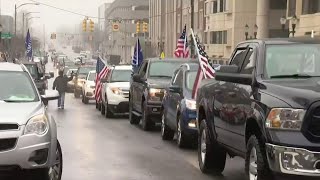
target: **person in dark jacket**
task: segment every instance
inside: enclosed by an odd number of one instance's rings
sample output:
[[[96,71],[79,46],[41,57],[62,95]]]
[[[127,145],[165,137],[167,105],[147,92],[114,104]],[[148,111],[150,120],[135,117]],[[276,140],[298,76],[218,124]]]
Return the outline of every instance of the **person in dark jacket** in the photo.
[[[63,75],[63,71],[59,71],[59,75],[54,81],[53,86],[53,90],[57,90],[58,91],[60,96],[59,95],[58,104],[58,108],[64,109],[64,106],[65,94],[67,90],[67,83],[72,80],[74,75],[72,71],[71,76],[72,77],[68,77],[65,75]]]

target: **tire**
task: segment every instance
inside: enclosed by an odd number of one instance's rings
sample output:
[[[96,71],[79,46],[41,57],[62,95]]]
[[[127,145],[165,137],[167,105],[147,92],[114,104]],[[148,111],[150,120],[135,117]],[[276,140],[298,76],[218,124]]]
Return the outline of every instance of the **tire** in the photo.
[[[204,173],[208,173],[221,174],[223,171],[225,167],[226,157],[226,151],[222,148],[220,146],[215,140],[211,140],[209,137],[209,129],[207,125],[205,120],[202,120],[200,126],[200,132],[198,136],[198,158],[200,170]]]
[[[162,113],[161,124],[161,132],[162,140],[173,140],[175,132],[169,128],[166,124],[166,120],[167,122],[165,112]]]
[[[56,161],[61,163],[57,164],[56,163],[53,167],[47,168],[34,170],[30,171],[30,174],[27,174],[31,177],[30,178],[32,177],[32,179],[45,180],[61,180],[62,174],[63,164],[63,160],[61,147],[59,141],[57,141],[57,148],[56,152],[57,156]],[[52,170],[52,168],[56,168],[54,167],[56,166],[57,171]]]
[[[249,139],[247,145],[247,149],[245,161],[245,169],[247,177],[246,179],[251,180],[255,179],[258,180],[269,180],[273,179],[273,176],[271,171],[269,168],[264,146],[262,142],[257,139],[259,138],[254,135],[252,135]]]
[[[101,104],[101,114],[104,115],[105,115],[105,110],[106,108],[103,102]]]
[[[74,97],[76,98],[80,98],[80,94],[75,88],[74,93]]]
[[[89,102],[88,98],[84,96],[83,100],[84,98],[84,104],[88,104]]]
[[[179,148],[184,148],[188,146],[188,140],[184,132],[183,133],[183,129],[181,119],[181,115],[178,116],[177,127],[177,144]]]
[[[147,115],[147,111],[146,107],[147,109],[146,101],[144,101],[142,107],[142,119],[141,117],[142,123],[142,127],[144,131],[150,131],[155,125],[155,123],[151,121],[148,114]]]
[[[98,103],[98,110],[101,111],[102,107],[102,103]]]
[[[96,105],[96,109],[100,108],[99,107],[99,105],[97,101],[96,100],[95,107]]]
[[[105,106],[105,116],[106,118],[112,118],[113,117],[113,113],[109,110],[109,108],[108,108],[108,104],[106,104],[106,106]],[[107,100],[106,100],[107,101]],[[107,102],[106,103],[107,103]]]
[[[129,106],[129,118],[130,124],[135,125],[139,124],[140,122],[140,118],[133,113],[133,109],[131,101],[132,102],[130,99]]]

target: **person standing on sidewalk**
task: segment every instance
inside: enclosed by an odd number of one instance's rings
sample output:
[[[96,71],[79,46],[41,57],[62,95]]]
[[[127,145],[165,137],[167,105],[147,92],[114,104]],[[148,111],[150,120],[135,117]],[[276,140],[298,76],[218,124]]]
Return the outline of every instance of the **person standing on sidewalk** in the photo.
[[[67,83],[73,79],[74,74],[72,71],[71,76],[72,77],[68,77],[65,75],[63,75],[63,71],[59,71],[59,75],[54,81],[53,86],[53,90],[57,90],[59,93],[58,106],[59,109],[64,109],[64,106],[65,94],[67,90]]]

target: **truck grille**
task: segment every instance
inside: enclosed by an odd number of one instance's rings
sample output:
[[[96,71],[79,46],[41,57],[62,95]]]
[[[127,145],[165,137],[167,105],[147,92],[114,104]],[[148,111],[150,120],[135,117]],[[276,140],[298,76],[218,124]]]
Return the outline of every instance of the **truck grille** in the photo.
[[[314,109],[312,115],[310,122],[308,128],[309,126],[308,130],[313,136],[320,137],[320,107],[318,107]]]
[[[129,89],[121,89],[122,93],[122,96],[125,98],[129,98]]]
[[[0,131],[9,130],[18,130],[19,128],[20,127],[16,124],[0,124]]]
[[[16,138],[13,138],[9,139],[0,139],[0,151],[4,151],[13,149],[15,147],[17,139]]]

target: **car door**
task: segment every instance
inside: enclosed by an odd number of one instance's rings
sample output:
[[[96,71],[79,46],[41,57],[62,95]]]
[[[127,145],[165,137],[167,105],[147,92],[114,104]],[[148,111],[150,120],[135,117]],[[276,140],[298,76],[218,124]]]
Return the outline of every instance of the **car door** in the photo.
[[[145,83],[147,82],[135,82],[133,79],[132,86],[132,93],[129,95],[132,95],[133,107],[135,111],[141,112],[142,99],[144,91]],[[145,61],[140,68],[138,74],[143,78],[141,79],[146,79],[147,74],[148,62],[149,61]]]
[[[237,92],[239,89],[235,83],[228,82],[224,81],[220,81],[216,84],[212,88],[215,94],[214,105],[214,112],[213,110],[214,118],[215,130],[218,135],[217,137],[218,141],[226,145],[232,145],[234,141],[230,135],[231,133],[229,129],[227,124],[234,119],[235,115],[234,108],[235,108],[234,103],[236,96]],[[230,65],[234,65],[239,66],[239,72],[246,53],[246,46],[238,48],[234,51],[233,55],[229,64]]]
[[[253,90],[251,85],[235,84],[236,92],[236,96],[233,98],[234,114],[232,121],[229,121],[227,125],[229,130],[231,132],[231,136],[232,140],[240,143],[234,143],[234,148],[242,152],[246,152],[245,139],[245,129],[246,121],[248,117],[252,117],[253,111],[251,105],[254,101]],[[245,58],[242,65],[240,70],[240,74],[245,74],[254,76],[254,72],[256,65],[257,50],[259,49],[254,44],[250,44],[246,52]]]
[[[179,92],[172,93],[171,100],[172,101],[171,105],[172,113],[172,117],[169,125],[175,129],[178,127],[176,127],[177,125],[176,121],[177,119],[177,112],[180,105],[182,95],[183,83],[183,76],[184,72],[182,68],[181,68],[177,74],[175,81],[173,84],[175,86],[177,86],[182,90]]]

